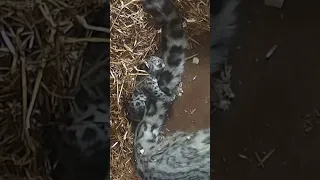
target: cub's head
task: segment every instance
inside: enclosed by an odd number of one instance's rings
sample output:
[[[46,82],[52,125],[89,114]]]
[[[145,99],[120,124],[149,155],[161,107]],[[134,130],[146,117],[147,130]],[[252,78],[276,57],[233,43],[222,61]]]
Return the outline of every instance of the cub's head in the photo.
[[[151,74],[163,72],[161,71],[164,69],[165,65],[164,60],[158,57],[154,56],[150,56],[148,60],[146,62],[147,71]]]

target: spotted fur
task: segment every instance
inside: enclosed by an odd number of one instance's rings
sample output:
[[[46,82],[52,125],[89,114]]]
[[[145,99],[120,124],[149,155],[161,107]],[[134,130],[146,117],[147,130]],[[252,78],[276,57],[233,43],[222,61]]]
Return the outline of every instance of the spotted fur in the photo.
[[[168,102],[145,93],[144,100],[146,101],[143,118],[138,119],[139,122],[135,130],[134,143],[134,152],[135,164],[138,176],[143,180],[196,180],[201,179],[206,180],[210,180],[210,129],[201,130],[193,133],[179,132],[163,137],[162,131],[168,108]],[[176,94],[179,89],[181,81],[181,77],[184,71],[184,53],[187,43],[180,19],[176,10],[170,0],[144,0],[145,8],[151,12],[155,19],[163,24],[163,57],[165,64],[164,71],[160,73],[159,82],[160,89],[168,94]]]
[[[227,62],[229,55],[228,51],[233,40],[233,37],[236,31],[236,26],[235,24],[237,17],[235,13],[235,10],[239,3],[239,0],[216,0],[211,3],[211,66],[212,88],[212,92],[215,92],[217,94],[216,98],[210,98],[214,101],[212,103],[213,107],[225,111],[229,109],[231,101],[236,97],[231,88],[231,67]],[[215,97],[213,94],[210,96]]]
[[[174,94],[179,94],[179,85],[181,82],[182,75],[184,71],[185,57],[185,50],[187,46],[187,40],[182,24],[182,20],[179,16],[178,12],[173,4],[170,0],[143,0],[144,7],[146,11],[153,15],[153,16],[162,26],[162,37],[161,58],[165,61],[165,66],[164,70],[160,75],[159,81],[159,85],[162,91],[169,95]]]
[[[135,132],[134,145],[134,151],[135,163],[139,177],[143,180],[195,180],[197,179],[210,180],[210,129],[204,129],[194,133],[180,132],[176,132],[163,138],[161,132],[167,110],[167,104],[160,100],[150,100],[150,104],[148,104],[146,113],[142,120],[138,125]]]
[[[130,102],[128,106],[128,115],[130,119],[137,120],[141,120],[144,114],[146,106],[147,96],[152,97],[163,100],[165,102],[171,102],[176,98],[175,94],[174,94],[170,96],[164,93],[160,88],[158,84],[159,76],[162,72],[165,66],[164,61],[160,58],[155,56],[151,56],[146,62],[146,68],[149,75],[143,77],[141,76],[137,78],[138,81],[131,98]]]

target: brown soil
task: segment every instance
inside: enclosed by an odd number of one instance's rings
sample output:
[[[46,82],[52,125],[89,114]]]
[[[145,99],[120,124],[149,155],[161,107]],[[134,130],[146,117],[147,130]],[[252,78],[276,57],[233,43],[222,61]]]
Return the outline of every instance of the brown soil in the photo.
[[[196,38],[198,43],[204,47],[199,47],[187,53],[188,57],[196,54],[200,61],[199,64],[192,63],[192,58],[187,61],[184,76],[182,80],[183,84],[183,95],[176,100],[170,113],[170,120],[167,121],[166,125],[168,130],[173,132],[177,130],[186,131],[194,131],[198,129],[208,128],[210,125],[210,78],[209,74],[210,70],[210,53],[208,37],[200,37]]]
[[[318,42],[320,41],[320,27],[318,23],[320,11],[317,0],[312,0],[304,2],[296,0],[286,1],[282,10],[262,5],[264,1],[244,0],[241,9],[244,14],[244,18],[237,46],[233,54],[233,83],[236,96],[232,108],[229,112],[217,114],[211,122],[214,129],[212,140],[213,144],[212,163],[212,179],[219,180],[232,180],[236,179],[257,180],[283,179],[298,180],[307,180],[320,179],[320,145],[320,132],[319,119],[315,117],[314,108],[320,106],[320,67]],[[253,153],[258,152],[262,159],[271,149],[275,149],[274,153],[264,162],[264,168],[257,167],[258,160]],[[302,117],[309,111],[311,115],[310,121],[313,127],[308,133],[304,126],[306,120]],[[264,59],[265,54],[274,44],[278,44],[278,48],[268,61]],[[255,62],[258,57],[259,61]]]

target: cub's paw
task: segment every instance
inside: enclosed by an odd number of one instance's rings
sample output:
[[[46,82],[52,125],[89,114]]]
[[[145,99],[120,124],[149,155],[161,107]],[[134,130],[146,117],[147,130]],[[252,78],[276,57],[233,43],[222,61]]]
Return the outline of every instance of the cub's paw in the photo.
[[[182,96],[184,91],[183,92],[182,83],[181,81],[180,83],[172,92],[173,96],[174,94],[176,99],[178,97],[176,96],[181,97]]]
[[[183,90],[182,83],[181,81],[177,89],[177,91],[176,93],[178,94],[176,95],[181,97],[182,96],[184,91]]]
[[[170,102],[174,101],[177,97],[177,95],[175,94],[171,94],[173,95],[169,96],[169,101],[170,99],[169,103]]]

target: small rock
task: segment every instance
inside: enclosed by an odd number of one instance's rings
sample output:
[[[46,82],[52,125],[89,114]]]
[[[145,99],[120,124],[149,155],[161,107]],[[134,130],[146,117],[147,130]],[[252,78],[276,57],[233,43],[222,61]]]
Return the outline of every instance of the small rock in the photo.
[[[192,59],[193,64],[199,64],[199,58],[197,57],[193,57],[193,61]]]

